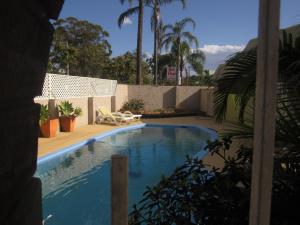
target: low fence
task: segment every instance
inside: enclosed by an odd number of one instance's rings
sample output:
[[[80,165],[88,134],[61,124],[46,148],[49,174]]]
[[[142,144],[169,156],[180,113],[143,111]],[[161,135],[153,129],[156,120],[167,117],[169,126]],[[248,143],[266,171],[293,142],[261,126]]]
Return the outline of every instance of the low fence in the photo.
[[[145,111],[154,111],[160,109],[174,108],[183,110],[196,112],[200,111],[205,113],[210,116],[214,115],[213,114],[213,95],[214,89],[213,87],[193,86],[170,86],[132,85],[119,85],[118,83],[115,97],[112,105],[112,109],[116,111],[121,109],[124,103],[131,99],[137,98],[143,100],[145,104]]]
[[[45,80],[44,82],[42,95],[34,98],[38,100],[49,99],[59,99],[74,98],[87,97],[110,96],[114,96],[116,91],[117,81],[115,80],[110,80],[95,78],[75,76],[64,75],[52,74],[46,74]]]
[[[104,106],[113,111],[117,111],[121,109],[124,103],[131,99],[136,98],[142,99],[145,104],[145,110],[149,112],[160,109],[173,108],[194,112],[205,112],[209,117],[213,115],[213,95],[214,88],[209,87],[189,86],[161,86],[139,85],[117,85],[117,80],[109,80],[86,77],[69,76],[53,74],[47,74],[45,80],[43,88],[43,94],[35,98],[35,102],[41,104],[48,105],[51,117],[58,117],[57,105],[62,101],[68,100],[76,107],[82,107],[83,116],[78,117],[77,126],[81,126],[94,123],[97,115],[96,111],[99,106]]]

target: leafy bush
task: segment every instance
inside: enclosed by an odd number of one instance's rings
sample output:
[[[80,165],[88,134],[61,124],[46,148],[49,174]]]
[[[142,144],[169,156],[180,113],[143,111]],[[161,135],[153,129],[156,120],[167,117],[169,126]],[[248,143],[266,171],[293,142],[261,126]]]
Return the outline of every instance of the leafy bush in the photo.
[[[49,114],[48,105],[41,105],[40,112],[40,118],[39,122],[41,126],[43,124],[46,123],[50,116]]]
[[[249,223],[249,211],[251,187],[252,155],[253,149],[241,145],[237,151],[231,148],[231,138],[224,138],[223,140],[209,143],[207,149],[211,155],[215,154],[223,160],[224,168],[214,168],[209,172],[200,160],[189,158],[185,164],[177,169],[170,177],[162,179],[158,185],[147,190],[142,201],[136,205],[130,215],[130,224],[135,225],[143,224],[148,225],[174,225],[179,225],[183,224],[194,225],[245,225]],[[277,91],[276,132],[273,179],[271,225],[294,225],[299,224],[300,218],[299,209],[300,191],[300,100],[300,84],[299,80],[300,70],[299,62],[300,50],[300,36],[293,38],[293,35],[283,32],[283,39],[280,43],[279,74],[279,79]],[[228,95],[233,94],[237,95],[235,101],[240,108],[239,117],[240,121],[231,132],[232,136],[240,138],[253,138],[253,121],[246,122],[244,117],[248,103],[255,95],[256,49],[252,49],[246,52],[239,53],[227,61],[223,74],[217,82],[217,90],[215,94],[215,113],[219,121],[223,120],[226,114]],[[234,157],[230,156],[229,151],[234,151]]]
[[[209,86],[207,87],[215,86],[215,81],[213,77],[213,75],[209,75],[205,74],[203,75],[191,76],[189,79],[189,85],[192,86]]]
[[[249,221],[249,212],[251,185],[252,149],[244,146],[240,146],[235,157],[230,157],[228,153],[230,151],[231,140],[225,137],[223,140],[210,143],[207,148],[211,154],[216,154],[224,160],[224,169],[218,169],[214,168],[209,172],[201,160],[189,158],[183,166],[177,168],[173,174],[167,178],[162,178],[158,185],[152,187],[148,187],[144,194],[144,198],[138,205],[134,205],[134,209],[129,216],[130,225],[139,225],[143,224],[148,225],[184,225],[247,225]],[[297,225],[300,219],[300,216],[297,210],[299,202],[300,178],[299,153],[296,157],[287,152],[275,155],[273,190],[271,225]]]
[[[74,114],[72,115],[77,116],[81,116],[82,114],[82,109],[79,107],[75,107],[74,112]]]
[[[131,111],[135,113],[139,113],[143,111],[144,109],[144,101],[141,99],[132,99],[130,100],[123,105],[121,111]]]
[[[70,116],[76,117],[82,115],[82,109],[79,107],[74,108],[72,103],[71,103],[68,101],[63,101],[58,105],[58,109],[61,116],[71,117]]]

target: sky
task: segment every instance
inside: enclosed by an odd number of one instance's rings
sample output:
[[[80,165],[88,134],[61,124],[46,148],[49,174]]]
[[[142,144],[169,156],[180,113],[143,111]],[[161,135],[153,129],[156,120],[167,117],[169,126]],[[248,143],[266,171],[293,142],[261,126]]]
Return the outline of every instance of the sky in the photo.
[[[172,24],[186,17],[190,17],[196,21],[196,27],[194,31],[191,27],[187,27],[199,40],[201,49],[206,55],[205,69],[215,70],[219,64],[223,63],[226,58],[234,53],[243,49],[249,40],[257,36],[258,8],[258,0],[187,0],[188,3],[186,8],[182,9],[181,4],[176,2],[161,9],[162,18],[165,24]],[[124,25],[120,30],[117,24],[117,20],[120,14],[131,6],[128,4],[121,5],[119,0],[66,0],[63,9],[59,18],[65,18],[71,16],[97,24],[99,24],[110,34],[109,41],[112,46],[113,56],[120,55],[128,51],[134,51],[136,48],[137,24],[137,16],[132,16],[126,20]],[[281,28],[286,27],[300,23],[300,0],[281,0]],[[150,28],[150,20],[151,10],[146,7],[144,18],[143,45],[143,52],[148,55],[151,55],[153,51],[153,34]],[[137,5],[137,0],[133,5]]]

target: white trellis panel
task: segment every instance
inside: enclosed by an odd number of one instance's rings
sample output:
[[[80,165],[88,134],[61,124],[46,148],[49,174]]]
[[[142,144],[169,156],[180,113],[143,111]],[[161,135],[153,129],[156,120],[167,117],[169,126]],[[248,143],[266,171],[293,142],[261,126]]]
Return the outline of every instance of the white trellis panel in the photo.
[[[116,86],[117,85],[117,81],[115,80],[111,80],[99,79],[95,78],[90,80],[91,94],[91,96],[110,96],[114,95]]]
[[[64,75],[52,74],[46,74],[45,80],[43,88],[42,96],[35,97],[38,99],[58,99],[73,98],[86,97],[107,96],[111,96],[115,95],[115,93],[117,82],[116,80],[110,80],[94,78],[75,76]]]
[[[51,75],[51,91],[50,89],[51,98],[56,99],[60,99],[72,97],[86,97],[90,96],[90,91],[89,78],[85,77],[72,76],[62,75]]]

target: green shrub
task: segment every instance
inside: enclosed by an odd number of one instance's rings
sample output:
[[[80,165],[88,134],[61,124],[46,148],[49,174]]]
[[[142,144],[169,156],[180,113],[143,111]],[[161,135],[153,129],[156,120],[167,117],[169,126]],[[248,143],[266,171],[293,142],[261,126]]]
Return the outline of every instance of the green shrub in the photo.
[[[41,105],[40,112],[40,117],[39,122],[41,126],[43,124],[46,123],[50,116],[49,114],[48,105]]]
[[[121,111],[131,111],[135,113],[139,113],[143,111],[144,109],[144,101],[141,99],[132,99],[122,105]]]
[[[76,117],[82,115],[82,109],[79,107],[74,108],[72,103],[71,103],[68,101],[62,101],[58,106],[58,111],[59,109],[60,116],[65,116],[67,117],[74,116]]]
[[[216,154],[223,160],[225,165],[223,169],[213,169],[209,172],[201,160],[189,158],[184,165],[176,169],[170,177],[164,178],[154,187],[147,187],[144,197],[138,205],[134,205],[133,210],[129,216],[130,225],[150,225],[154,224],[159,225],[186,225],[248,225],[249,221],[249,214],[251,183],[252,153],[252,149],[242,146],[238,150],[235,157],[230,157],[228,153],[231,149],[231,140],[225,137],[222,141],[217,141],[209,144],[207,148],[211,154]],[[272,200],[272,204],[271,225],[295,225],[299,223],[300,219],[300,215],[298,211],[299,205],[300,176],[299,155],[284,152],[275,156],[274,167],[274,174]]]
[[[206,149],[212,154],[219,156],[224,163],[225,167],[208,171],[199,159],[188,159],[186,163],[177,169],[170,177],[162,179],[158,185],[147,190],[144,195],[144,199],[135,207],[130,215],[130,223],[136,225],[144,224],[149,225],[177,225],[181,224],[196,225],[249,225],[249,213],[251,186],[252,156],[253,149],[242,146],[237,151],[231,148],[231,139],[226,138],[209,144]],[[300,190],[300,95],[299,74],[300,38],[283,32],[280,44],[279,71],[277,91],[276,128],[273,178],[271,216],[271,225],[294,225],[299,224],[300,218],[299,210]],[[255,95],[255,89],[257,52],[255,48],[250,50],[238,53],[226,62],[224,71],[217,82],[217,90],[215,94],[215,115],[219,121],[225,120],[229,95],[236,94],[235,102],[239,108],[240,124],[234,124],[232,129],[228,131],[232,137],[245,139],[253,137],[253,121],[254,115],[250,115],[250,122],[245,120],[247,112],[246,108]],[[230,156],[229,151],[234,151],[234,157]]]
[[[74,115],[77,116],[81,116],[82,114],[82,109],[79,107],[75,107],[74,111]]]

